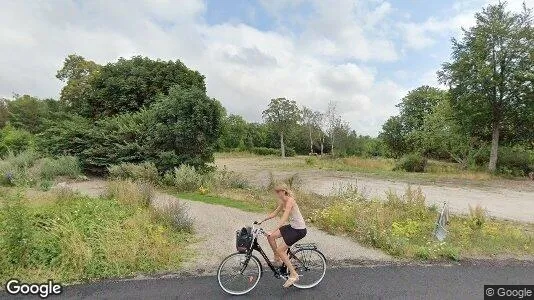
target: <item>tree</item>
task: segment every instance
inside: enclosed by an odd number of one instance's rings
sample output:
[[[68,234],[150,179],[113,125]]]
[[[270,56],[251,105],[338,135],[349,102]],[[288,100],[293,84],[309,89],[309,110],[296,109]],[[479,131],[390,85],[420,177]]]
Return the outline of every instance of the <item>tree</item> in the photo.
[[[443,64],[442,69],[438,74],[441,82],[446,84],[450,87],[452,98],[452,106],[458,114],[458,119],[462,121],[461,127],[467,129],[471,135],[485,138],[487,133],[491,133],[491,150],[488,168],[491,172],[496,170],[499,143],[502,130],[509,128],[513,130],[514,126],[510,121],[517,121],[516,109],[521,108],[531,111],[534,104],[534,99],[530,96],[534,88],[532,75],[534,71],[534,34],[531,22],[531,12],[524,6],[522,13],[514,13],[507,11],[505,2],[494,5],[489,5],[476,14],[476,26],[464,31],[462,40],[453,39],[452,62]],[[526,126],[534,127],[534,123]]]
[[[326,130],[325,130],[329,137],[331,145],[331,155],[334,155],[334,147],[335,141],[336,129],[341,126],[342,121],[338,114],[337,109],[337,103],[332,101],[328,102],[328,107],[324,117],[325,122]]]
[[[314,145],[313,136],[313,132],[317,130],[320,126],[321,118],[321,113],[316,111],[311,110],[310,108],[304,107],[302,109],[302,121],[303,125],[307,128],[309,136],[310,147],[310,151],[309,153],[313,154],[313,143]]]
[[[247,123],[242,116],[232,114],[222,119],[221,135],[220,139],[222,148],[229,149],[244,148],[245,144],[247,129]]]
[[[101,66],[78,55],[69,55],[65,60],[63,67],[57,74],[57,78],[67,83],[61,93],[61,100],[67,103],[78,114],[96,119],[121,113],[138,111],[154,102],[158,94],[167,95],[170,88],[176,84],[186,89],[195,87],[205,92],[204,76],[197,72],[188,68],[180,61],[169,61],[153,60],[146,57],[135,56],[130,59],[121,58],[116,62]]]
[[[397,106],[399,108],[404,130],[405,132],[409,132],[420,129],[423,125],[424,118],[433,111],[434,107],[446,96],[447,92],[430,86],[421,86],[409,92],[401,101]]]
[[[185,89],[177,86],[170,89],[168,95],[159,95],[154,103],[147,108],[136,112],[125,113],[101,119],[95,122],[77,115],[73,115],[63,120],[39,135],[39,146],[54,155],[74,155],[79,157],[85,169],[97,173],[104,173],[110,165],[125,162],[137,163],[147,161],[154,162],[160,171],[164,172],[182,164],[187,164],[200,168],[206,167],[206,162],[213,162],[213,155],[220,132],[220,103],[216,100],[208,97],[203,90],[197,88]]]
[[[91,85],[93,80],[98,76],[101,66],[92,61],[86,59],[81,56],[74,54],[70,54],[65,60],[61,69],[57,71],[56,78],[67,84],[61,89],[60,100],[70,110],[83,116],[90,116],[92,112],[91,103],[91,99],[94,95]]]
[[[454,114],[448,98],[444,98],[440,103],[438,103],[432,112],[424,118],[424,122],[422,128],[413,132],[415,142],[415,146],[420,152],[427,153],[445,153],[449,156],[448,159],[452,159],[458,163],[464,168],[467,168],[468,164],[473,161],[474,157],[484,148],[475,146],[480,146],[478,140],[465,134],[461,129],[457,121],[454,117]]]
[[[262,112],[262,116],[267,124],[273,127],[279,135],[280,139],[280,145],[281,153],[282,157],[285,157],[285,152],[284,135],[288,133],[292,128],[296,127],[301,117],[301,113],[295,101],[284,98],[278,98],[274,99],[271,99],[267,109]]]
[[[46,102],[44,101],[28,95],[20,96],[16,94],[14,99],[7,102],[8,116],[10,124],[16,128],[25,130],[32,133],[37,133],[43,130],[43,126],[49,114],[49,110]]]
[[[0,129],[4,127],[7,123],[9,118],[8,105],[7,107],[8,100],[3,98],[0,98]]]
[[[393,156],[394,157],[398,157],[405,153],[407,149],[406,142],[404,136],[404,131],[401,120],[401,117],[397,116],[392,116],[384,123],[382,127],[382,131],[379,135],[379,138],[382,139]]]

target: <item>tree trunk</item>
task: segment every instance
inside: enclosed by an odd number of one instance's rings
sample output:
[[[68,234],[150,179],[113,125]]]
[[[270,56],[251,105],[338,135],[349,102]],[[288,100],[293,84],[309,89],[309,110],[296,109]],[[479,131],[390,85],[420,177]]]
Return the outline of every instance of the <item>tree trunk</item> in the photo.
[[[310,145],[310,154],[313,154],[313,143],[312,134],[312,130],[310,127],[309,131]]]
[[[488,167],[489,171],[494,172],[496,169],[497,162],[498,156],[498,150],[499,138],[500,130],[499,125],[498,123],[493,125],[492,141],[491,148],[490,158]]]
[[[280,137],[281,151],[281,156],[284,157],[285,157],[285,152],[284,137],[283,133],[280,133]]]
[[[324,153],[324,136],[325,135],[321,136],[321,143],[320,147],[321,145],[321,149],[320,152],[322,157]]]
[[[332,135],[331,140],[331,156],[334,156],[334,138]]]

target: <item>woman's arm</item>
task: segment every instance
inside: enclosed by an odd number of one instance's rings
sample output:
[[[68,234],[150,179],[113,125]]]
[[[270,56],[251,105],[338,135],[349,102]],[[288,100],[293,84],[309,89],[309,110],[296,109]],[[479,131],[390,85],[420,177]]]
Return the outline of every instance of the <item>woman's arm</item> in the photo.
[[[260,222],[260,224],[277,216],[280,211],[282,207],[282,203],[279,203],[276,209],[271,213],[264,219]]]

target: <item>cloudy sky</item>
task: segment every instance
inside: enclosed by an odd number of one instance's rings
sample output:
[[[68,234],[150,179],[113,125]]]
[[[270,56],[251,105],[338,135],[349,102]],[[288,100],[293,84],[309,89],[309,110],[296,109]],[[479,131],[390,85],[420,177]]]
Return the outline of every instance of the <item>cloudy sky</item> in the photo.
[[[0,0],[0,95],[9,97],[14,93],[57,98],[63,84],[54,76],[68,54],[75,53],[102,64],[133,55],[140,55],[167,60],[181,59],[186,65],[205,74],[209,95],[220,100],[230,113],[240,114],[250,121],[261,121],[261,112],[273,97],[286,97],[317,110],[324,110],[330,100],[337,101],[343,117],[360,134],[376,135],[385,119],[397,112],[395,106],[407,91],[423,84],[438,86],[435,74],[441,63],[449,58],[451,37],[459,34],[461,27],[474,24],[473,13],[492,0],[443,0],[439,1],[417,0],[356,0],[265,0],[261,1],[243,0],[113,0]],[[512,10],[520,9],[522,0],[508,0]],[[534,7],[534,0],[526,0],[527,6]]]

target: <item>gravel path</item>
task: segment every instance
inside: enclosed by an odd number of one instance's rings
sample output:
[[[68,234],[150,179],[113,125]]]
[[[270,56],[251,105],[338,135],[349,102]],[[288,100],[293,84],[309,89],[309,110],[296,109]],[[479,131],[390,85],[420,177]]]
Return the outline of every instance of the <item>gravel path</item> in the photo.
[[[251,225],[253,221],[263,219],[265,215],[256,213],[246,212],[233,208],[180,199],[164,193],[156,193],[153,203],[156,207],[160,207],[171,201],[180,201],[189,207],[189,214],[194,218],[194,229],[201,241],[191,246],[197,254],[195,260],[189,262],[183,267],[186,271],[198,274],[211,274],[215,272],[218,265],[223,258],[235,251],[235,231],[246,225]],[[354,261],[392,261],[391,257],[378,250],[364,247],[346,237],[336,236],[331,235],[315,228],[309,228],[308,235],[300,242],[315,242],[328,260],[335,261],[339,263]],[[69,183],[68,187],[81,193],[96,197],[102,194],[106,185],[105,181],[99,180],[89,180],[89,181]],[[271,250],[265,238],[260,238],[260,246],[270,255]],[[275,226],[275,219],[264,224],[264,229],[268,230]]]
[[[479,205],[485,209],[489,215],[499,218],[525,222],[534,223],[534,182],[522,181],[508,181],[507,184],[492,185],[482,188],[474,187],[467,184],[463,185],[445,186],[422,184],[412,184],[413,187],[420,187],[425,195],[428,204],[442,206],[445,201],[449,204],[451,212],[459,214],[467,214],[470,206]],[[225,167],[230,170],[244,174],[252,184],[263,186],[267,184],[271,173],[276,179],[286,178],[297,173],[301,181],[301,187],[309,191],[324,195],[330,194],[341,186],[349,184],[356,186],[368,196],[384,198],[385,193],[391,190],[399,194],[403,194],[409,184],[398,180],[389,180],[374,178],[353,172],[332,171],[328,170],[306,169],[291,171],[279,171],[279,161],[257,159],[253,157],[218,158],[216,163],[220,168]]]

